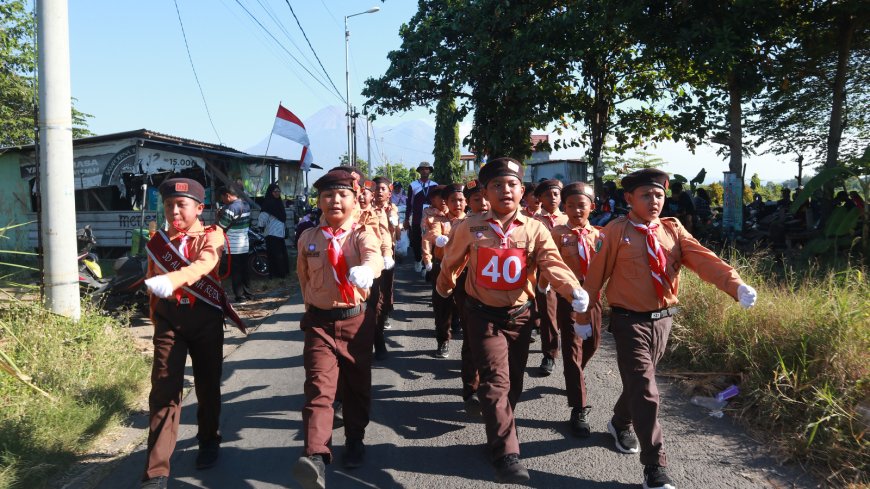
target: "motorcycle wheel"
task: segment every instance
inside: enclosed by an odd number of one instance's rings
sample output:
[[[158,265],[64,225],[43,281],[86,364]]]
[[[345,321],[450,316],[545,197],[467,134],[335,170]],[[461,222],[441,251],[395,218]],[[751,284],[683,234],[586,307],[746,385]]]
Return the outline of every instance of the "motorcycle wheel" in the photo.
[[[266,252],[251,252],[248,262],[249,270],[258,277],[269,277],[268,257]]]

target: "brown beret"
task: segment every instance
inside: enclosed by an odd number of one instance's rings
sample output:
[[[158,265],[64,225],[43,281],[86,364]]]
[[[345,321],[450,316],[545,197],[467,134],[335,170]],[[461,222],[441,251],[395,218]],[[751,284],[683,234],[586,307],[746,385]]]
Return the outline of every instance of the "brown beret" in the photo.
[[[464,193],[464,185],[457,183],[451,183],[453,184],[446,185],[441,192],[441,196],[445,201],[448,200],[449,196],[454,193]]]
[[[534,195],[535,190],[536,188],[536,184],[532,182],[528,182],[524,184],[524,195]]]
[[[200,203],[204,203],[205,199],[205,189],[198,181],[187,178],[173,178],[164,181],[159,188],[159,192],[164,200],[173,197],[187,197],[195,200]]]
[[[361,184],[362,188],[371,192],[374,192],[375,184],[372,180],[366,180]]]
[[[553,188],[561,190],[563,186],[562,182],[558,180],[553,179],[549,179],[538,183],[535,188],[534,193],[535,197],[540,197],[544,193],[548,191]]]
[[[326,190],[339,189],[346,189],[351,190],[355,193],[359,191],[359,186],[358,179],[351,173],[344,170],[334,170],[336,169],[330,171],[316,181],[313,186],[318,192],[322,192]]]
[[[363,180],[362,175],[359,168],[351,166],[344,165],[340,165],[331,169],[330,171],[339,170],[345,171],[351,174],[357,181],[361,186]]]
[[[485,164],[481,169],[478,177],[481,184],[485,186],[491,180],[496,177],[503,176],[513,176],[521,180],[523,175],[523,165],[518,161],[512,158],[506,157],[500,157],[492,160]]]
[[[431,187],[430,188],[428,195],[427,202],[431,203],[431,199],[436,196],[438,197],[442,197],[441,193],[447,185],[436,185]]]
[[[594,202],[594,188],[589,184],[582,182],[574,182],[564,187],[561,192],[562,199],[565,200],[572,195],[581,195],[585,196]]]
[[[622,178],[621,184],[625,192],[631,192],[641,186],[654,186],[666,191],[669,186],[669,178],[667,172],[653,168],[646,168],[631,173]]]
[[[387,177],[383,176],[378,176],[373,179],[374,184],[376,185],[385,184],[392,188],[392,184],[391,180]]]
[[[464,186],[463,193],[467,200],[472,195],[480,191],[482,186],[478,180],[476,179],[470,181]]]

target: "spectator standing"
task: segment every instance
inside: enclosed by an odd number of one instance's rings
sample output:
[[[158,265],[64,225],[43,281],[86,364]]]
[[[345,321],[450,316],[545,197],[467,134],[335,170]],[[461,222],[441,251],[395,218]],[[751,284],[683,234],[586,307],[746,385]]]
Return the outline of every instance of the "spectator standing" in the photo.
[[[432,164],[424,161],[420,163],[416,170],[421,177],[410,184],[407,195],[407,205],[405,216],[404,227],[409,230],[409,238],[415,261],[415,272],[422,272],[422,231],[423,209],[429,206],[429,197],[430,192],[438,183],[428,179],[433,170]]]
[[[250,279],[247,266],[249,254],[249,245],[248,230],[250,226],[250,207],[248,203],[239,197],[240,193],[234,186],[220,188],[219,193],[219,199],[223,205],[217,215],[217,226],[224,230],[229,248],[228,258],[233,291],[235,296],[235,302],[239,303],[253,298],[250,289]]]
[[[267,249],[269,272],[270,278],[285,278],[289,272],[289,266],[285,238],[286,211],[282,201],[280,187],[276,184],[271,184],[267,189],[266,193],[258,220],[258,227],[263,229]]]

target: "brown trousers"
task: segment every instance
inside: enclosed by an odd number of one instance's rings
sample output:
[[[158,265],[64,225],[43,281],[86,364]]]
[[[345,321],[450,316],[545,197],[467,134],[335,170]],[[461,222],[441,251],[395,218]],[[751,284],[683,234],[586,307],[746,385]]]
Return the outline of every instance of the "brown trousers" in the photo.
[[[465,306],[465,302],[467,295],[465,288],[465,282],[467,278],[467,270],[465,270],[458,276],[453,295],[456,306],[455,311],[460,314],[460,322],[463,332],[461,352],[461,364],[462,398],[466,399],[477,391],[479,386],[479,377],[475,362],[472,357],[468,328],[468,312]]]
[[[380,284],[377,291],[377,309],[376,316],[377,324],[382,334],[383,327],[389,314],[393,311],[394,303],[394,282],[395,268],[388,270],[383,270],[380,279]]]
[[[224,332],[223,312],[201,301],[195,302],[193,306],[177,304],[164,299],[158,301],[152,314],[154,325],[153,343],[154,352],[149,400],[149,427],[147,460],[143,480],[160,476],[170,476],[170,459],[176,444],[181,413],[182,394],[186,359],[189,352],[192,360],[197,406],[198,441],[205,442],[220,440],[218,430],[219,426]]]
[[[331,443],[333,427],[333,406],[340,379],[343,393],[342,397],[345,435],[347,439],[363,439],[369,419],[371,396],[371,365],[374,334],[373,322],[365,320],[365,313],[343,320],[332,320],[307,311],[299,324],[305,333],[303,357],[306,378],[304,383],[305,403],[302,411],[303,431],[305,435],[304,452],[306,456],[317,454],[323,455],[328,464],[331,460]]]
[[[530,314],[528,310],[511,322],[494,322],[479,312],[469,310],[467,333],[473,358],[480,376],[479,393],[491,459],[494,461],[508,454],[519,454],[519,444],[516,431],[514,411],[522,390],[531,333]]]
[[[541,348],[542,353],[547,357],[553,359],[558,358],[559,346],[559,334],[557,322],[557,303],[558,297],[555,289],[551,288],[545,295],[536,290],[535,299],[535,305],[539,321]]]
[[[601,335],[602,309],[600,301],[590,305],[589,310],[592,329],[592,336],[584,341],[575,335],[573,326],[574,322],[571,316],[573,309],[570,303],[562,297],[558,297],[557,308],[557,321],[561,334],[561,340],[564,368],[564,373],[568,405],[573,408],[581,408],[587,406],[587,394],[583,371],[599,347]]]
[[[384,302],[384,297],[387,271],[384,271],[381,276],[375,279],[370,289],[369,296],[366,301],[367,307],[365,314],[365,323],[371,323],[365,327],[370,327],[374,332],[374,338],[373,342],[375,351],[386,351],[384,324],[388,313],[384,313],[383,308],[386,304]],[[337,400],[341,400],[341,391],[339,391]]]
[[[672,324],[672,317],[653,320],[638,315],[611,312],[611,328],[616,345],[617,361],[622,381],[623,389],[614,408],[613,424],[618,429],[624,429],[632,425],[638,438],[641,449],[640,460],[643,465],[668,465],[663,443],[663,433],[657,418],[659,409],[659,393],[656,383],[655,374],[657,365],[665,352],[668,338]]]

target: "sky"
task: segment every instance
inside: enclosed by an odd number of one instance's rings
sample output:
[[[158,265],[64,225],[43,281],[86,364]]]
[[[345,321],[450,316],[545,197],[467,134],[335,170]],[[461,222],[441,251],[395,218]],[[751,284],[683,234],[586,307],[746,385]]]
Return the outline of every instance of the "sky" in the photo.
[[[387,53],[400,47],[399,27],[416,13],[416,0],[176,0],[151,0],[137,3],[113,0],[79,0],[69,1],[71,75],[72,92],[79,110],[93,115],[88,127],[98,135],[144,128],[181,137],[222,144],[244,151],[269,135],[279,101],[303,120],[327,105],[343,105],[345,89],[344,16],[380,7],[380,12],[350,17],[349,89],[351,102],[360,107],[364,100],[360,93],[365,79],[382,75],[388,67]],[[707,183],[720,180],[728,164],[710,147],[701,147],[693,155],[682,144],[666,143],[648,150],[668,162],[662,169],[692,178],[702,167],[708,171]],[[782,181],[796,174],[794,158],[761,155],[745,158],[748,176],[757,172],[763,180]],[[377,124],[395,124],[404,120],[421,119],[434,125],[434,118],[425,107],[401,114],[378,118]],[[289,10],[293,9],[331,80],[327,80]],[[582,158],[583,148],[554,152],[553,157]],[[461,124],[462,136],[469,131],[469,122]],[[251,14],[264,26],[256,24]]]

